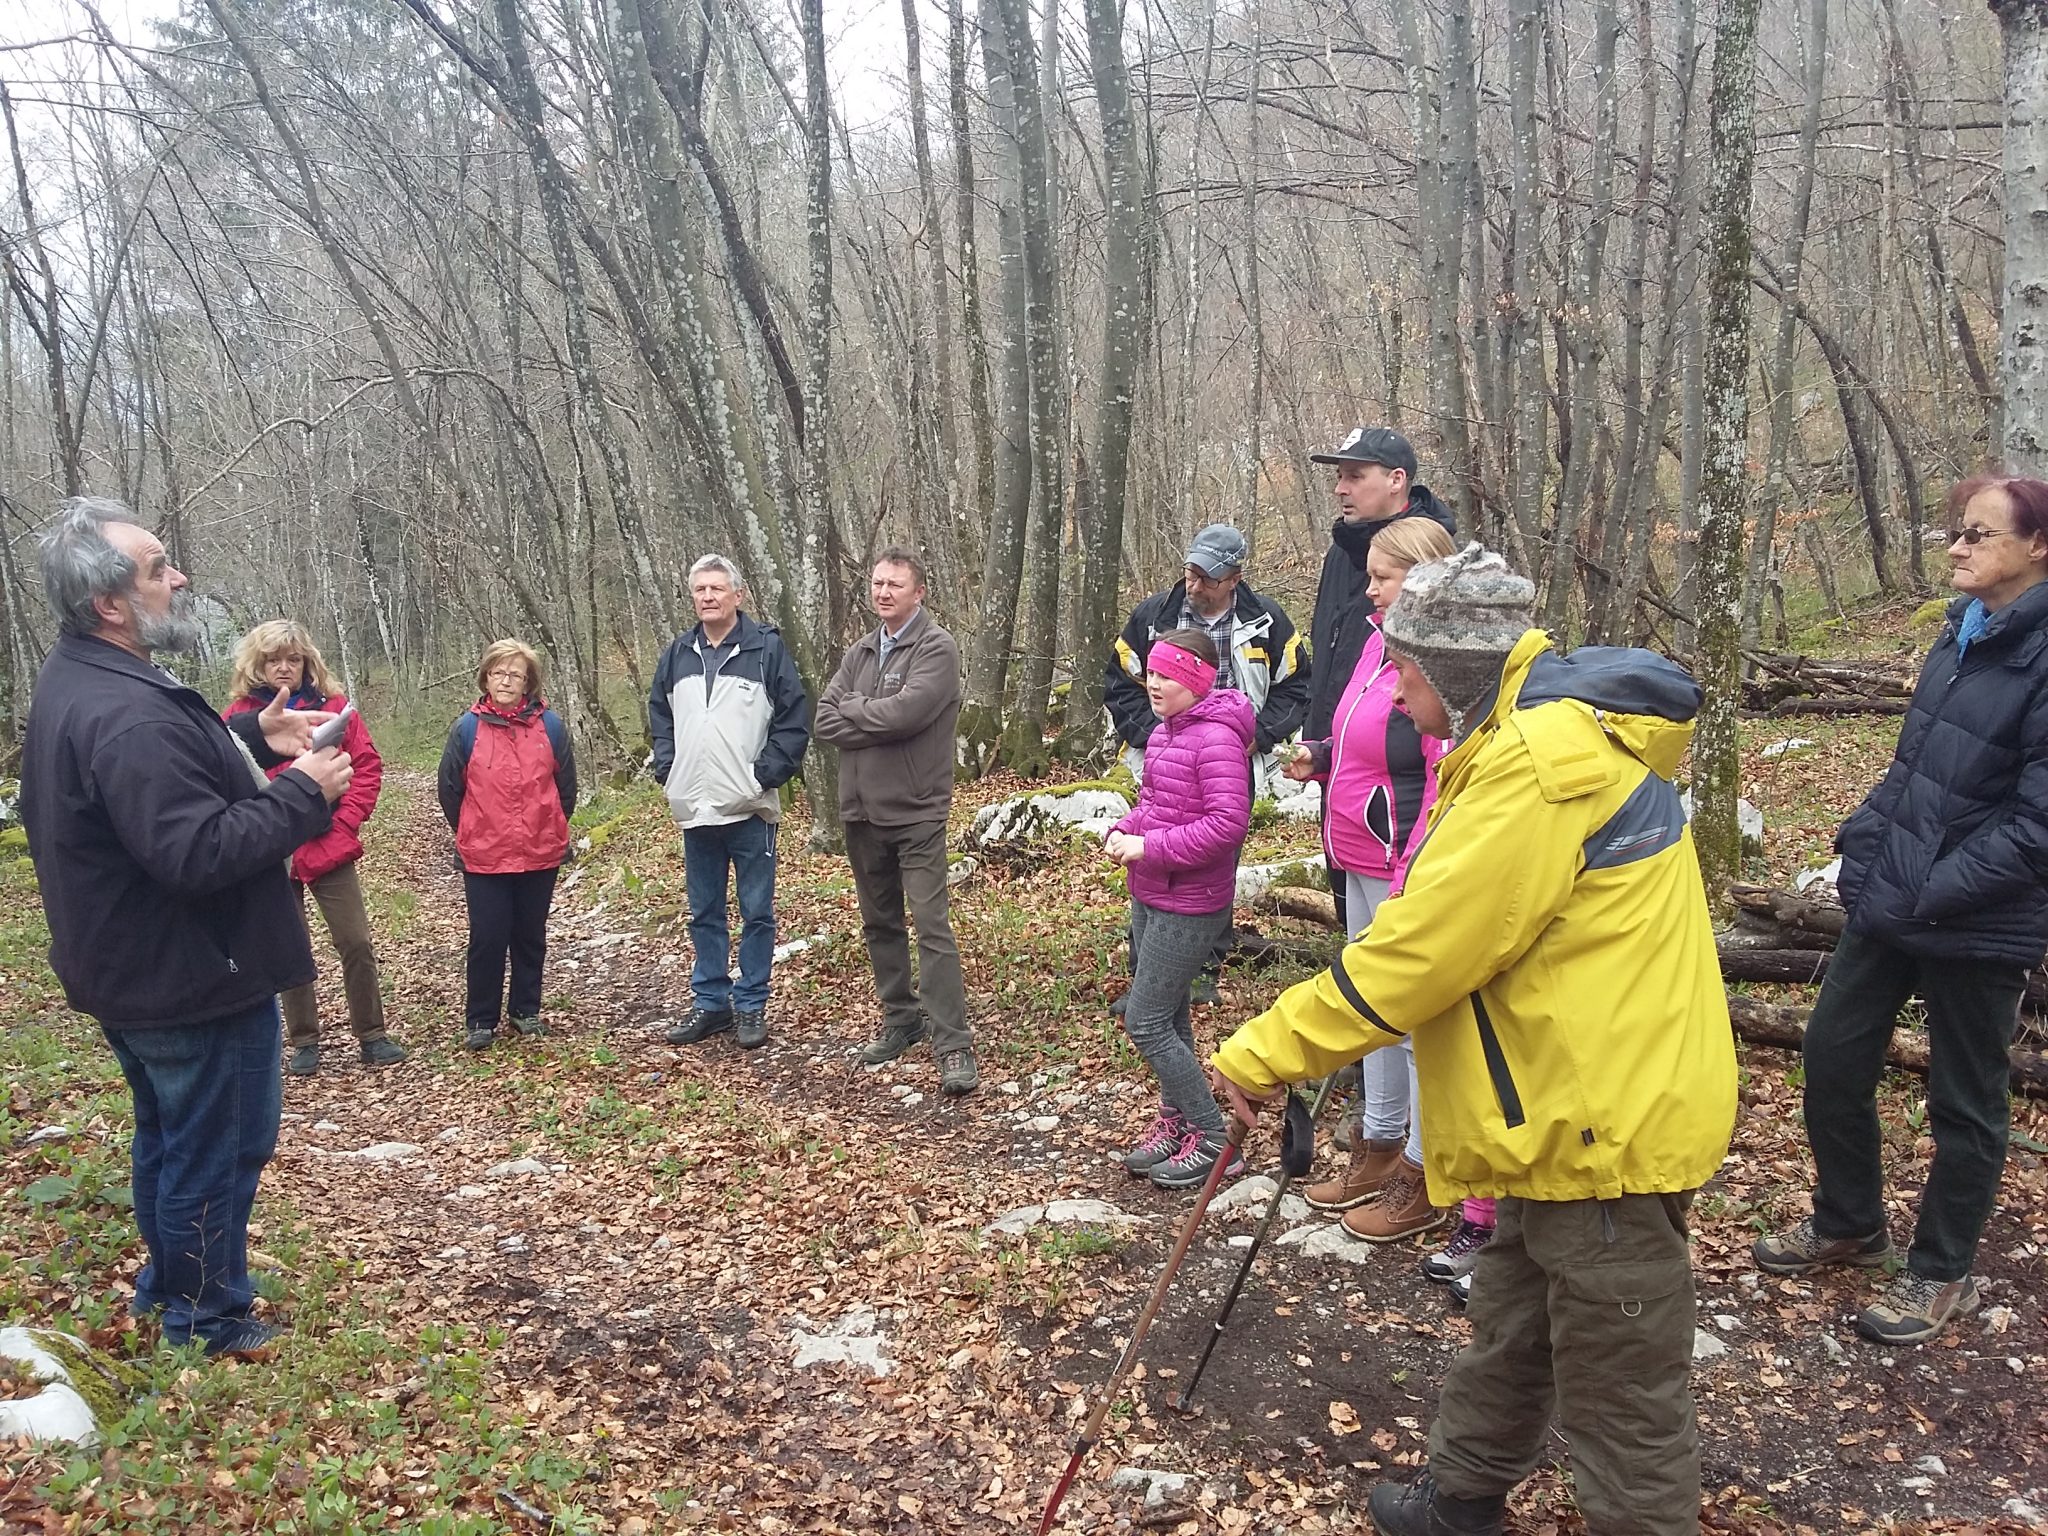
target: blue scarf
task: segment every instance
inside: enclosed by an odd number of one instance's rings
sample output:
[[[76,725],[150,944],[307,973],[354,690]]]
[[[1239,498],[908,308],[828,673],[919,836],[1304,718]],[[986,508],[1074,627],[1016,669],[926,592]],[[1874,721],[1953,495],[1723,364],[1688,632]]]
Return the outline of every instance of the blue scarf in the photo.
[[[1992,616],[1981,600],[1972,599],[1964,613],[1958,629],[1957,642],[1959,664],[1966,655],[1969,646],[1985,634]]]

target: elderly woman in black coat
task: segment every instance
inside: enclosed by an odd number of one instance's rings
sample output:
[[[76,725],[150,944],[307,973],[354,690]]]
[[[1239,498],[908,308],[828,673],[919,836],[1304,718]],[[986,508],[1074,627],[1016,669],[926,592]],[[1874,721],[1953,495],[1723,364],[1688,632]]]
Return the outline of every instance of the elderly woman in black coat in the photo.
[[[1929,1041],[1928,1118],[1936,1148],[1905,1267],[1856,1321],[1859,1333],[1882,1344],[1919,1343],[1976,1308],[1980,1297],[1969,1270],[1995,1200],[2007,1149],[2009,1052],[2026,974],[2048,947],[2048,481],[1982,476],[1951,493],[1953,583],[1960,595],[1925,663],[1888,772],[1836,835],[1845,925],[1805,1039],[1805,1121],[1818,1173],[1811,1217],[1754,1245],[1758,1266],[1775,1273],[1802,1273],[1832,1265],[1883,1267],[1894,1257],[1885,1214],[1875,1094],[1897,1015],[1911,994],[1925,1000]]]

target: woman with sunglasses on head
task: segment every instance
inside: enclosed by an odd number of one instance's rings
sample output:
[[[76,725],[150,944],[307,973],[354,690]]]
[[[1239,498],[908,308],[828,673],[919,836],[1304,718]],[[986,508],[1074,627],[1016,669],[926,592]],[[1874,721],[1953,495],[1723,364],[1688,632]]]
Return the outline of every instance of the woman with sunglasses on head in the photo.
[[[576,770],[568,730],[541,697],[542,665],[537,652],[519,640],[494,641],[481,655],[476,674],[480,695],[452,728],[438,774],[438,799],[455,836],[469,914],[465,1047],[476,1052],[490,1047],[507,1004],[506,969],[510,959],[509,1020],[520,1036],[545,1035],[540,1015],[547,922],[556,876],[568,852],[569,825],[577,794]]]
[[[1911,994],[1925,1001],[1930,1058],[1927,1109],[1935,1150],[1905,1266],[1857,1320],[1858,1332],[1880,1344],[1922,1343],[1977,1307],[1980,1298],[1970,1274],[1979,1238],[1996,1199],[2007,1147],[2009,1052],[2026,975],[2048,949],[2048,481],[1986,475],[1962,483],[1950,494],[1954,603],[1925,663],[1886,776],[1836,834],[1840,895],[1848,916],[1805,1035],[1805,1123],[1818,1174],[1810,1217],[1753,1245],[1757,1265],[1773,1273],[1800,1274],[1831,1266],[1883,1268],[1895,1259],[1886,1216],[1876,1091],[1899,1012]]]
[[[378,803],[382,762],[359,712],[349,714],[341,744],[355,768],[351,785],[334,807],[330,829],[293,852],[289,870],[302,915],[310,891],[340,959],[350,1025],[364,1065],[385,1066],[404,1061],[407,1052],[389,1037],[368,914],[356,866],[365,850],[359,834]],[[265,708],[281,689],[290,709],[340,711],[348,703],[303,624],[282,618],[256,625],[235,646],[227,718]],[[320,1065],[317,987],[310,983],[282,994],[281,1005],[290,1052],[285,1071],[294,1075],[315,1075]],[[291,765],[282,760],[266,771],[273,780]]]
[[[1349,937],[1356,938],[1399,885],[1436,795],[1436,765],[1449,743],[1423,735],[1394,701],[1398,677],[1384,649],[1379,623],[1398,598],[1409,570],[1419,563],[1446,558],[1455,550],[1450,534],[1432,520],[1411,517],[1382,527],[1366,555],[1367,596],[1374,612],[1358,662],[1337,701],[1329,740],[1301,744],[1285,770],[1295,780],[1323,782],[1325,856],[1345,884]],[[1364,1241],[1391,1242],[1442,1226],[1447,1214],[1431,1206],[1424,1185],[1413,1050],[1406,1043],[1367,1056],[1349,1162],[1337,1175],[1303,1190],[1312,1207],[1341,1215],[1346,1232]],[[1475,1254],[1491,1229],[1491,1205],[1474,1202],[1474,1217],[1485,1216],[1484,1232],[1459,1230],[1459,1255]],[[1467,1263],[1443,1280],[1456,1279]]]

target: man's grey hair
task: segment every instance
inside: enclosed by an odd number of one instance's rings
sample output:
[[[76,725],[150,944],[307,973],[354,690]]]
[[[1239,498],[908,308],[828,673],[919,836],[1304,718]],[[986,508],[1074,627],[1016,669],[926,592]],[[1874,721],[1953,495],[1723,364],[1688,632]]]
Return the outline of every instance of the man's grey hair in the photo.
[[[689,569],[688,576],[691,581],[698,575],[708,571],[718,571],[726,577],[732,590],[736,593],[744,592],[745,587],[740,571],[734,562],[721,554],[709,554],[697,559]]]
[[[140,520],[126,504],[111,498],[83,496],[64,501],[55,519],[40,537],[39,556],[47,604],[62,633],[88,637],[98,632],[102,621],[94,605],[97,598],[113,596],[131,590],[137,575],[137,564],[106,538],[105,526],[116,523],[139,524]]]

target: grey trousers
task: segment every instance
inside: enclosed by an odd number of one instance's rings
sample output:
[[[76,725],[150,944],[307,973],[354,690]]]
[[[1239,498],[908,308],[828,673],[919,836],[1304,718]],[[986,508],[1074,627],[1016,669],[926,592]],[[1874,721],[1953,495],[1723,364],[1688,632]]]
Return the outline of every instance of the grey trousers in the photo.
[[[914,1026],[920,1010],[931,1023],[933,1054],[973,1048],[965,1017],[964,982],[949,914],[944,820],[901,826],[886,826],[847,820],[844,829],[870,959],[886,1025]],[[914,984],[905,910],[917,930],[917,978]]]
[[[1228,906],[1213,913],[1189,915],[1157,909],[1134,899],[1132,905],[1133,976],[1123,1020],[1128,1034],[1159,1080],[1162,1098],[1200,1129],[1220,1135],[1224,1128],[1221,1113],[1196,1053],[1191,1021],[1190,984],[1207,962],[1220,932],[1228,930],[1233,911]]]

